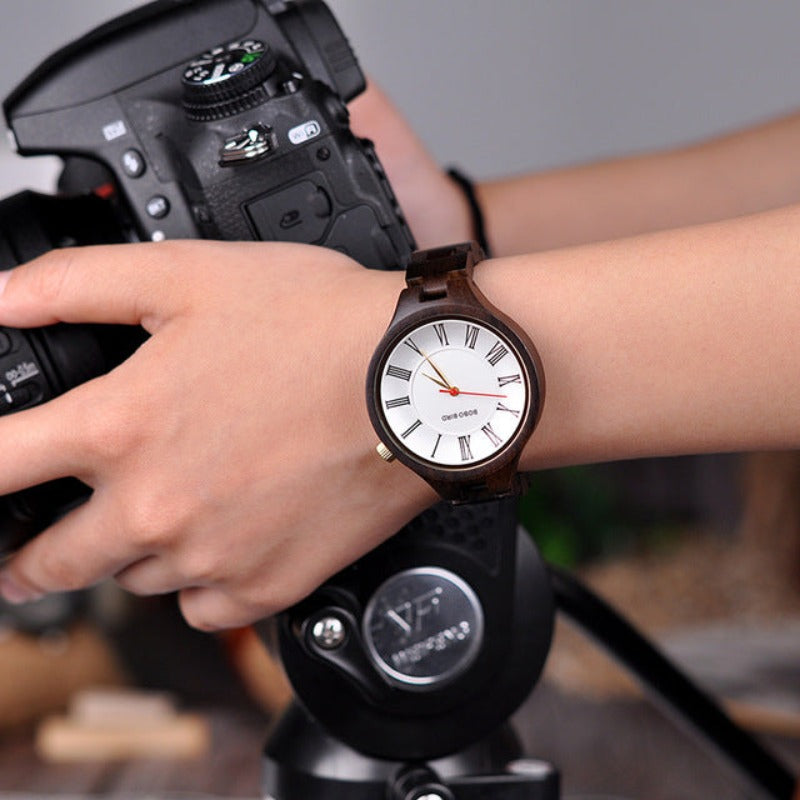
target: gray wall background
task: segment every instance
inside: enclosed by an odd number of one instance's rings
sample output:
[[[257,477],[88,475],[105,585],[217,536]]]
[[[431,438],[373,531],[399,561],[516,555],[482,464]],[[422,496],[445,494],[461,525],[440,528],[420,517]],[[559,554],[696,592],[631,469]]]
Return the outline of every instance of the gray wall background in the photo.
[[[757,0],[404,0],[329,0],[367,70],[392,95],[441,163],[457,163],[477,177],[555,166],[687,142],[800,107],[800,3]],[[4,94],[49,52],[93,26],[139,4],[137,0],[1,0],[0,5],[0,93]],[[55,168],[49,159],[23,160],[12,156],[4,140],[0,145],[0,191],[3,195],[21,186],[49,186]]]

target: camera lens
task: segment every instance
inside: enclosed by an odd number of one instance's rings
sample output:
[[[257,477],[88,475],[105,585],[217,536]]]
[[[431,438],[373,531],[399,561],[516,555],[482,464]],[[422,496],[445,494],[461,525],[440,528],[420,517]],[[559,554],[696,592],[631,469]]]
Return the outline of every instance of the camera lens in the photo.
[[[41,328],[17,329],[0,326],[0,416],[36,406],[91,378],[105,373],[132,352],[145,337],[141,329],[116,326],[59,324]],[[123,238],[117,219],[107,201],[90,195],[73,198],[54,197],[30,192],[23,192],[0,201],[0,270],[6,270],[55,248],[69,246],[121,242]],[[0,497],[0,557],[14,550],[89,496],[91,490],[75,478],[66,477]]]

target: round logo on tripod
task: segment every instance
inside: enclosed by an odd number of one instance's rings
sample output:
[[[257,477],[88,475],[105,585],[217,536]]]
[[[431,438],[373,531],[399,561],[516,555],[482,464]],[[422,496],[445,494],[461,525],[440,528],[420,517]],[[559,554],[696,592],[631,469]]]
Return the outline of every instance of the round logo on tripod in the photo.
[[[456,574],[438,567],[422,567],[404,571],[391,577],[377,589],[367,605],[363,620],[363,633],[370,657],[379,670],[393,683],[407,689],[421,691],[436,689],[460,675],[472,664],[478,654],[483,637],[484,618],[481,605],[473,589]]]

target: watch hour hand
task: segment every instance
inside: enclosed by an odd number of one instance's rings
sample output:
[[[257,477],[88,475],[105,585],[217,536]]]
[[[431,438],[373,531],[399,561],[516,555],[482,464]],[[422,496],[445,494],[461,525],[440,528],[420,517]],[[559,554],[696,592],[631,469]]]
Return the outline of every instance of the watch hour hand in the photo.
[[[446,377],[442,372],[425,352],[420,349],[419,351],[425,359],[430,365],[439,377],[443,383],[444,388],[451,389],[452,387]]]
[[[422,373],[424,376],[438,385],[449,391],[451,387],[446,383],[426,373]]]

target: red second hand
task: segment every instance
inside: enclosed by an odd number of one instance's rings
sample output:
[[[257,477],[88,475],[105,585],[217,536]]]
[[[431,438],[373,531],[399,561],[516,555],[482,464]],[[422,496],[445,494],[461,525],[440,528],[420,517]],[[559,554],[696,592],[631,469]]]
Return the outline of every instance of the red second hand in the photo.
[[[452,387],[451,389],[440,389],[439,393],[446,393],[452,396],[457,396],[461,394],[471,396],[477,396],[501,398],[507,398],[507,395],[464,391],[461,390],[456,387]]]

